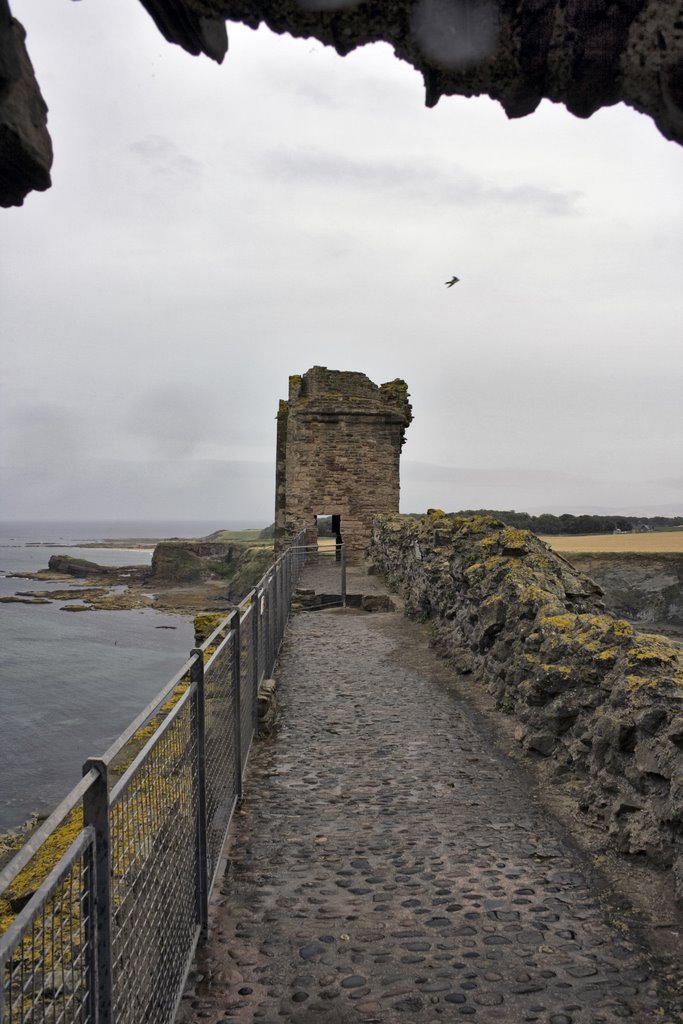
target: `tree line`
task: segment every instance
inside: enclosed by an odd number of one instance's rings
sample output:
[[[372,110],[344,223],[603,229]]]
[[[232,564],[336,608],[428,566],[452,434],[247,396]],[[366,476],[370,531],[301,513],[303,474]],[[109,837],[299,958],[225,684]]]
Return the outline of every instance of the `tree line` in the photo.
[[[603,515],[592,515],[588,514],[574,515],[566,513],[559,515],[544,513],[537,516],[522,512],[478,509],[462,511],[456,514],[465,516],[488,514],[511,526],[530,530],[537,534],[557,535],[562,534],[599,534],[619,532],[631,532],[644,529],[655,530],[670,529],[683,526],[683,517]]]

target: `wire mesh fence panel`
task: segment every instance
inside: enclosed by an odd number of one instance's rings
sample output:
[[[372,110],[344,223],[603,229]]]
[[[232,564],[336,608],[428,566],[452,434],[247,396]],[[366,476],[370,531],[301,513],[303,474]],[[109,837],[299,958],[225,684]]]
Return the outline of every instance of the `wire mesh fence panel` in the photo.
[[[0,937],[0,1024],[96,1024],[105,1019],[120,1024],[172,1024],[200,932],[206,921],[207,894],[213,886],[255,729],[257,689],[263,678],[272,674],[289,613],[289,603],[306,561],[302,535],[267,573],[247,600],[239,627],[232,616],[212,642],[220,644],[203,669],[191,660],[189,688],[186,665],[101,759],[90,759],[90,771],[1,874],[0,926],[7,929]],[[13,888],[38,856],[46,857],[42,884],[32,881],[25,898]],[[133,736],[147,743],[124,772],[123,762],[112,761]],[[64,856],[40,852],[62,827],[72,827],[60,852],[71,842]],[[107,798],[107,778],[116,770],[124,773]],[[108,985],[111,958],[111,1018]],[[206,871],[198,852],[206,849]],[[206,843],[201,823],[206,820]]]
[[[197,827],[196,731],[193,719],[192,690],[187,690],[112,792],[110,816],[111,840],[113,1017],[117,1024],[166,1024],[173,1019],[198,936],[196,883],[197,875],[196,831]]]
[[[235,778],[236,774],[235,725],[232,686],[234,632],[230,632],[205,667],[205,715],[207,852],[209,883],[214,878],[221,852],[237,797]]]
[[[0,940],[0,1020],[5,1024],[89,1024],[93,1023],[91,981],[92,941],[91,897],[93,870],[93,831],[89,829],[82,831],[35,894]]]
[[[245,768],[254,731],[254,702],[253,698],[254,684],[253,676],[254,664],[252,638],[252,616],[256,611],[251,605],[241,620],[240,631],[240,692],[241,740],[242,772]]]
[[[275,659],[275,640],[277,616],[277,604],[276,581],[274,571],[267,580],[267,597],[268,611],[266,628],[267,630],[267,676],[269,677],[273,674]]]

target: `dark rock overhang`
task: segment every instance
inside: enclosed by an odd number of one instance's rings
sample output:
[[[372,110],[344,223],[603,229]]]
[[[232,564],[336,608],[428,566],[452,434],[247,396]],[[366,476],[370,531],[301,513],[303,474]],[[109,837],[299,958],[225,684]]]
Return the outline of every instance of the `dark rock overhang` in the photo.
[[[202,53],[220,62],[228,51],[226,21],[240,22],[253,28],[264,24],[277,33],[320,40],[343,55],[369,42],[384,41],[392,46],[398,58],[411,64],[422,75],[428,107],[447,95],[487,95],[500,102],[510,118],[530,115],[544,98],[563,104],[577,117],[588,117],[600,108],[622,102],[651,117],[664,137],[683,144],[683,0],[147,0],[141,1],[166,39],[194,54]],[[23,46],[23,31],[10,14],[7,0],[0,0],[0,205],[20,205],[28,191],[48,188],[51,150],[46,124],[46,110]]]

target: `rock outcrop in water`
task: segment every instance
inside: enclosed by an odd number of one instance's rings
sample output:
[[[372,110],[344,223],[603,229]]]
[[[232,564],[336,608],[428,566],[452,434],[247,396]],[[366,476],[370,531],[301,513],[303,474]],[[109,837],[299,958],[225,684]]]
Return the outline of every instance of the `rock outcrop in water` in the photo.
[[[27,578],[51,583],[69,578],[88,581],[88,587],[80,589],[33,591],[29,594],[19,592],[14,596],[3,599],[6,603],[22,601],[31,604],[67,600],[70,604],[61,606],[67,611],[80,611],[153,607],[159,610],[191,613],[203,610],[227,611],[243,598],[273,562],[273,547],[242,540],[222,540],[212,537],[202,539],[160,541],[155,547],[151,565],[127,565],[120,567],[99,564],[89,560],[61,554],[49,556],[48,570],[13,574],[18,578]]]
[[[80,578],[109,576],[116,577],[123,571],[117,567],[101,565],[93,561],[81,558],[61,554],[50,556],[47,569],[51,572]],[[141,573],[145,572],[144,566],[130,568],[135,569]]]
[[[434,512],[418,521],[401,517],[382,518],[375,522],[370,551],[371,562],[404,595],[407,613],[432,622],[434,644],[460,672],[471,673],[495,695],[499,708],[519,719],[518,738],[529,754],[553,759],[559,777],[574,777],[582,809],[606,828],[619,852],[646,856],[656,866],[672,869],[679,899],[683,902],[683,660],[682,647],[662,636],[637,633],[629,623],[606,612],[599,588],[530,532],[509,527],[490,517],[457,518]]]
[[[225,581],[227,598],[231,601],[239,601],[267,569],[273,559],[272,547],[256,547],[235,542],[225,542],[204,539],[195,541],[162,541],[156,545],[152,559],[150,583],[185,584],[213,580]]]

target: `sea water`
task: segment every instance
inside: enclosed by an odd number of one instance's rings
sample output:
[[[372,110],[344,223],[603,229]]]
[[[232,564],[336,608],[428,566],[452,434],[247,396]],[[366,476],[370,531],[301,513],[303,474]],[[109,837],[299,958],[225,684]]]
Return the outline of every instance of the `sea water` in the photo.
[[[102,610],[71,613],[61,610],[63,599],[49,604],[28,605],[0,602],[0,832],[17,827],[34,812],[45,812],[61,800],[78,781],[85,758],[102,753],[185,662],[193,644],[192,617],[146,609],[123,611]],[[65,589],[69,584],[10,578],[10,573],[46,569],[51,554],[62,553],[109,565],[150,564],[152,550],[82,548],[74,545],[105,539],[183,537],[205,536],[215,530],[264,525],[212,522],[4,523],[0,523],[0,595],[13,595],[18,591]]]

